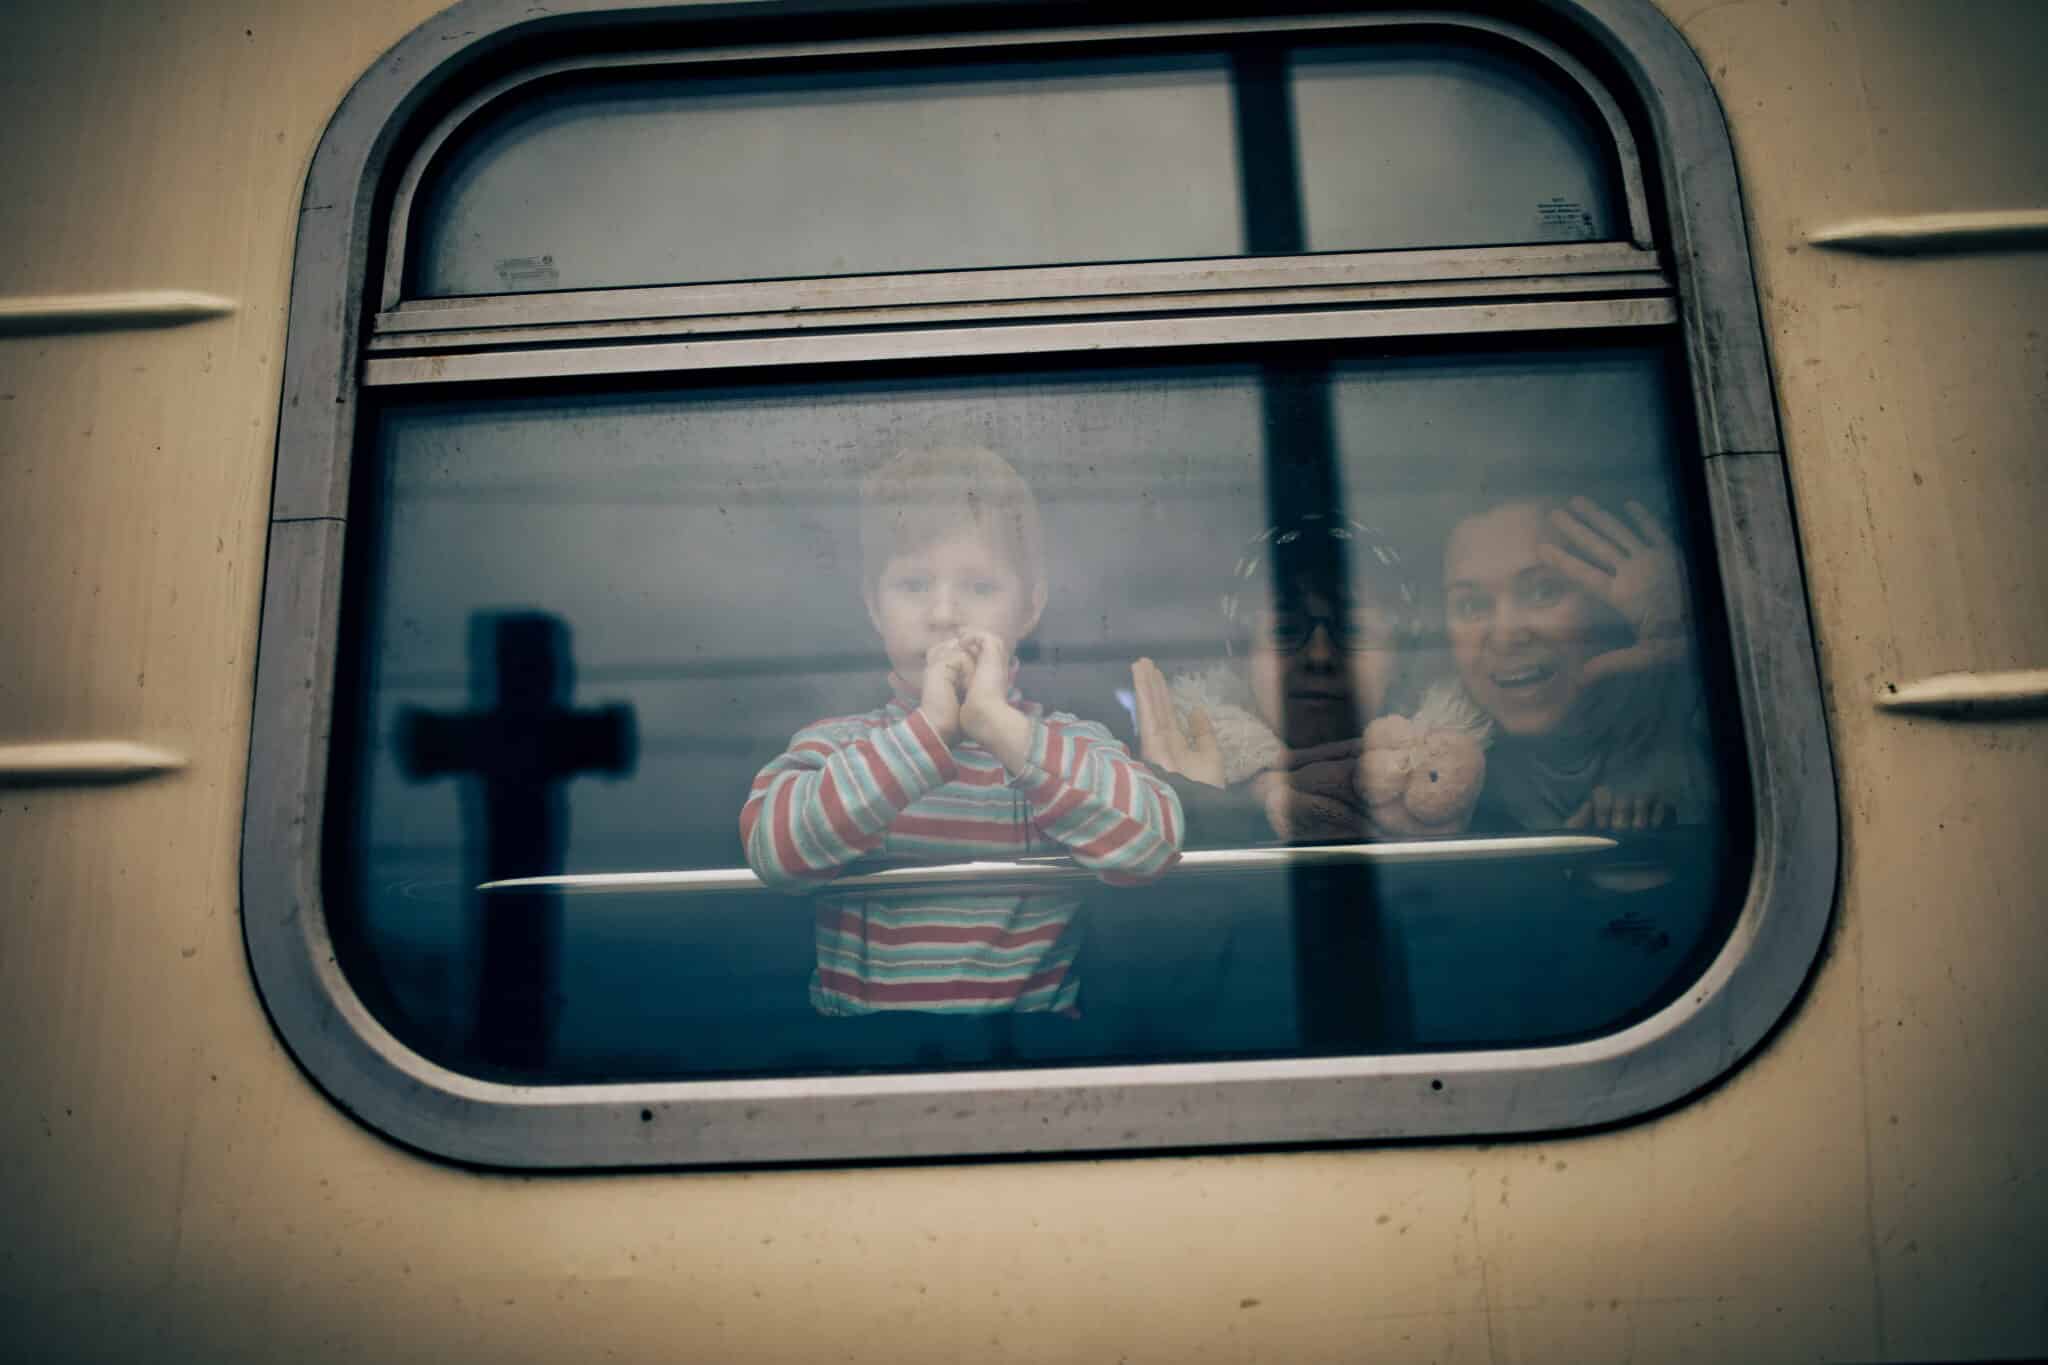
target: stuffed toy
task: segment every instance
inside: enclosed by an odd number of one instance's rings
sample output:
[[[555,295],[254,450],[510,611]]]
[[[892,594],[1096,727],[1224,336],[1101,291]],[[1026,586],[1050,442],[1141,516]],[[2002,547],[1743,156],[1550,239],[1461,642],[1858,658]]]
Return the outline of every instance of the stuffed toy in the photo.
[[[1485,751],[1492,727],[1476,706],[1454,684],[1440,684],[1428,691],[1412,717],[1389,715],[1376,718],[1366,727],[1358,770],[1358,788],[1374,828],[1385,834],[1416,836],[1455,834],[1466,828],[1483,785],[1486,768]]]
[[[1431,685],[1411,716],[1387,715],[1370,722],[1360,742],[1348,798],[1383,836],[1408,837],[1454,834],[1465,829],[1479,796],[1486,772],[1485,750],[1491,738],[1491,723],[1453,681]],[[1277,735],[1254,710],[1249,687],[1236,669],[1225,664],[1170,680],[1177,721],[1186,735],[1190,715],[1198,706],[1207,712],[1223,763],[1225,784],[1235,787],[1266,771],[1286,769],[1289,754]]]

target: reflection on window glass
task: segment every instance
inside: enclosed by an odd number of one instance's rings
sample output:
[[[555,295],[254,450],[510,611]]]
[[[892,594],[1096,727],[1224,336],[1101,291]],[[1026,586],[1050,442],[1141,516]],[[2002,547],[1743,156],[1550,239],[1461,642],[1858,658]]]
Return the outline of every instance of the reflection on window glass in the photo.
[[[415,215],[410,292],[431,296],[968,268],[1611,238],[1621,229],[1605,135],[1559,79],[1474,47],[1389,43],[1267,56],[1218,52],[1040,62],[1001,61],[755,76],[670,76],[571,82],[483,116],[427,175]]]
[[[1663,355],[1652,349],[1582,348],[1531,356],[1249,353],[1232,362],[681,387],[670,391],[393,404],[380,418],[351,762],[342,762],[331,901],[345,968],[374,1011],[409,1045],[464,1071],[562,1081],[1373,1052],[1544,1043],[1609,1029],[1679,989],[1724,929],[1739,773],[1715,742]],[[1209,870],[1174,865],[1176,853],[1278,848],[1286,843],[1416,844],[1430,861]],[[1062,860],[1064,881],[847,882],[882,869],[1017,858]],[[704,873],[715,889],[477,891],[491,879],[631,872]],[[1531,840],[1483,856],[1460,841],[1480,833]]]

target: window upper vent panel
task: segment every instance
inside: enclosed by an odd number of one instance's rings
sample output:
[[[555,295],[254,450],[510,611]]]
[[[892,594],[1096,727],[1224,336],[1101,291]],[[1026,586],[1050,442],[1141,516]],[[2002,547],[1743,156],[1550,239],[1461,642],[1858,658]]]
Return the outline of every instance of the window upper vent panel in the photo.
[[[1208,45],[1120,55],[959,57],[794,63],[716,76],[695,65],[583,66],[475,109],[426,160],[407,204],[405,296],[421,298],[986,268],[1630,239],[1634,234],[1613,121],[1566,75],[1465,39],[1389,34],[1369,42]]]

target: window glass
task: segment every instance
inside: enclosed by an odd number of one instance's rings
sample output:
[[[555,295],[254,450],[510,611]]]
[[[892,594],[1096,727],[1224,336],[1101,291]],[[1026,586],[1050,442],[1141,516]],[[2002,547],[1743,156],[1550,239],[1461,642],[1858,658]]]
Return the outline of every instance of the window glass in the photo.
[[[415,292],[429,296],[1088,261],[1233,254],[1241,250],[1227,64],[1218,56],[1117,61],[1009,62],[923,69],[581,83],[532,100],[484,126],[434,180],[424,205]]]
[[[1624,235],[1625,221],[1605,129],[1598,126],[1589,106],[1560,86],[1533,80],[1530,64],[1478,49],[1413,44],[1298,50],[1291,59],[1291,88],[1300,149],[1306,247],[1311,250],[1612,239]]]
[[[552,1082],[1525,1045],[1598,1033],[1668,998],[1718,940],[1736,887],[1733,750],[1716,748],[1683,518],[1672,398],[1661,350],[1580,346],[1543,355],[1246,352],[1227,361],[753,383],[387,404],[373,430],[344,721],[327,901],[345,969],[368,1003],[407,1045],[464,1071]],[[1600,834],[1600,847],[1322,869],[1115,875],[1020,891],[988,883],[897,891],[480,893],[493,877],[748,868],[740,818],[752,782],[819,719],[879,713],[890,700],[891,594],[959,593],[970,615],[1014,563],[1043,566],[1044,611],[1018,651],[1022,695],[1079,720],[1067,740],[1140,748],[1133,660],[1154,659],[1183,705],[1203,704],[1231,768],[1221,789],[1131,766],[1114,780],[1166,793],[1189,850],[1486,834]],[[862,548],[863,476],[907,451],[998,453],[1035,495],[1043,551],[979,530]],[[981,788],[928,793],[918,847],[930,862],[950,819],[993,820],[1029,856],[1060,854],[1059,815],[999,774]],[[957,539],[998,562],[963,570],[940,552]],[[983,1010],[1004,993],[1035,1008]]]
[[[790,71],[779,75],[579,78],[526,96],[476,122],[426,176],[416,205],[409,293],[430,296],[1009,266],[1586,239],[1620,235],[1610,154],[1576,94],[1520,65],[1463,45],[1391,43],[1274,55],[1191,51],[1154,56]]]

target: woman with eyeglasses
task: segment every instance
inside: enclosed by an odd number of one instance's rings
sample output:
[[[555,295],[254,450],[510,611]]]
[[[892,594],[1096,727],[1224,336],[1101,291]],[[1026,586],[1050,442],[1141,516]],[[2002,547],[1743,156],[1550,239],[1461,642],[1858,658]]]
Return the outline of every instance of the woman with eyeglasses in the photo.
[[[1274,841],[1332,843],[1460,832],[1469,816],[1483,777],[1485,722],[1450,679],[1419,689],[1411,675],[1417,596],[1389,536],[1356,521],[1311,513],[1273,527],[1248,542],[1219,598],[1231,657],[1213,668],[1169,679],[1148,659],[1132,665],[1140,753],[1181,797],[1187,847],[1240,847]],[[1194,1050],[1278,1047],[1349,1052],[1399,1046],[1411,1026],[1403,951],[1387,937],[1378,879],[1369,866],[1298,868],[1277,885],[1187,884],[1176,907],[1176,933],[1122,952],[1134,970],[1098,976],[1132,1018],[1170,1021]],[[1101,926],[1115,933],[1123,921],[1108,915]]]
[[[1399,554],[1382,532],[1350,519],[1312,513],[1274,527],[1249,542],[1221,599],[1233,659],[1224,665],[1169,681],[1149,659],[1132,666],[1142,758],[1166,773],[1183,797],[1191,840],[1207,843],[1281,840],[1322,842],[1459,832],[1469,816],[1483,776],[1487,723],[1449,682],[1419,690],[1407,675],[1403,650],[1417,620],[1416,595]]]

